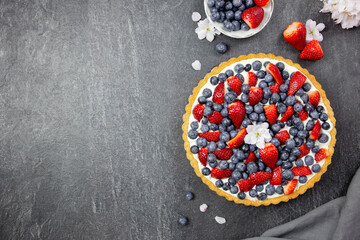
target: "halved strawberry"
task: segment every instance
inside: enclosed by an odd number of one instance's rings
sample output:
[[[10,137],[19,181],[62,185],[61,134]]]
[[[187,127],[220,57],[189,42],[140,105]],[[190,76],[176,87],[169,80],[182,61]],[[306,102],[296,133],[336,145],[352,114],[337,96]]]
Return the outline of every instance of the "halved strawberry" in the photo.
[[[299,147],[300,153],[301,151],[300,155],[297,156],[297,158],[301,158],[307,155],[308,153],[309,155],[310,149],[306,147],[305,143],[304,143]]]
[[[271,168],[274,168],[276,163],[278,159],[278,150],[274,145],[270,143],[266,143],[264,148],[262,149],[260,149],[260,157],[263,162],[268,166]]]
[[[270,184],[275,185],[280,185],[282,180],[282,167],[280,166],[276,166],[278,167],[274,168],[272,178],[270,180]]]
[[[303,121],[304,121],[308,118],[308,114],[305,109],[303,109],[297,114],[299,114],[299,118]]]
[[[288,106],[286,111],[280,120],[280,122],[285,122],[289,120],[294,113],[295,112],[292,106]]]
[[[243,13],[242,16],[243,21],[252,29],[258,27],[262,21],[264,17],[264,12],[263,8],[257,6],[246,9]]]
[[[257,185],[261,184],[271,178],[272,174],[273,173],[265,172],[259,171],[261,172],[256,172],[251,174],[250,177],[251,181],[255,184],[253,185]]]
[[[321,148],[318,153],[315,154],[315,161],[318,162],[324,159],[329,156],[327,149],[323,148]]]
[[[320,100],[320,95],[319,91],[315,90],[316,91],[313,91],[309,93],[308,92],[309,99],[309,103],[311,103],[315,108],[317,107]]]
[[[256,156],[254,152],[249,152],[249,155],[245,162],[245,164],[249,164],[247,163],[252,162],[256,160]]]
[[[277,84],[273,84],[275,85],[269,86],[269,90],[270,89],[272,93],[280,93],[280,88],[279,90],[280,86]]]
[[[198,104],[194,107],[193,112],[194,118],[199,122],[200,122],[203,115],[203,111],[205,107],[203,104]]]
[[[231,149],[229,148],[223,148],[225,149],[216,150],[214,153],[219,160],[226,160],[230,159],[230,158],[233,154]]]
[[[202,132],[198,133],[198,136],[201,137],[205,138],[207,141],[211,141],[215,142],[219,141],[219,138],[221,133],[220,131],[216,131],[214,132]]]
[[[305,83],[306,79],[306,78],[301,72],[297,71],[293,74],[293,75],[290,80],[288,92],[289,97],[291,95],[292,95],[298,91],[302,86]]]
[[[270,0],[255,0],[255,2],[254,0],[255,4],[259,6],[260,7],[265,7],[268,3]]]
[[[227,79],[228,84],[234,92],[238,95],[242,94],[241,93],[242,82],[241,81],[238,77],[234,76],[232,76]]]
[[[275,80],[275,82],[279,85],[283,84],[283,82],[284,82],[281,74],[280,71],[277,66],[271,63],[268,63],[266,67],[266,70],[272,75]]]
[[[247,132],[246,129],[247,128],[242,128],[234,138],[226,142],[229,147],[232,148],[236,148],[242,145],[243,142]]]
[[[261,101],[263,97],[263,90],[259,87],[251,87],[249,93],[249,103],[250,105],[254,105]]]
[[[299,22],[300,21],[296,21],[292,23],[284,30],[283,34],[285,41],[289,43],[291,45],[298,50],[303,50],[305,46],[306,42],[306,28],[303,23]]]
[[[205,148],[201,148],[198,153],[199,161],[203,164],[201,165],[206,166],[207,164],[207,158],[208,150]]]
[[[287,195],[288,195],[294,192],[298,180],[297,179],[293,179],[287,183],[288,184],[284,186],[284,194]]]
[[[287,130],[282,130],[284,131],[281,131],[275,134],[274,137],[278,139],[282,145],[286,143],[286,140],[290,138],[290,136]]]
[[[251,190],[254,186],[253,182],[249,179],[244,180],[243,178],[241,181],[240,179],[237,183],[239,187],[239,190],[242,192],[247,192]]]
[[[320,137],[321,129],[321,125],[319,120],[317,120],[310,134],[309,138],[312,140],[316,140]]]
[[[211,172],[211,176],[217,179],[227,178],[231,176],[233,171],[229,170],[225,169],[227,170],[220,169],[218,168],[212,168]]]
[[[324,54],[321,47],[319,42],[316,40],[312,40],[314,41],[309,42],[304,48],[299,57],[302,59],[316,61],[314,60],[319,60],[323,58]]]
[[[235,102],[229,105],[228,109],[229,115],[229,117],[235,125],[236,129],[239,129],[243,120],[245,116],[245,108],[242,102],[238,101]]]
[[[276,105],[272,104],[272,105],[265,106],[264,108],[265,114],[271,126],[272,125],[276,122],[278,116],[277,109]]]
[[[294,167],[290,170],[293,172],[294,176],[301,176],[308,175],[312,174],[312,172],[308,166],[302,166],[298,167]]]
[[[208,118],[210,123],[219,124],[223,123],[222,122],[223,116],[222,117],[221,113],[214,111],[213,112]]]
[[[214,91],[213,98],[214,99],[212,99],[214,103],[224,103],[224,94],[225,96],[224,82],[220,82],[216,87]]]
[[[256,86],[257,82],[257,76],[252,72],[248,72],[248,84],[251,86]]]

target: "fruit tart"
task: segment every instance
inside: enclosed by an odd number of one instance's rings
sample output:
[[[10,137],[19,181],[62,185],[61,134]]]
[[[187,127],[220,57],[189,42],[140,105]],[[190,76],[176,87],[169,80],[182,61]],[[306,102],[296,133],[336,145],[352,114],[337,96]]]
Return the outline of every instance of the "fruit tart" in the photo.
[[[221,64],[208,73],[195,89],[190,97],[183,120],[183,136],[185,150],[193,168],[202,181],[221,196],[236,203],[256,206],[274,204],[294,198],[303,193],[317,182],[326,171],[332,157],[336,140],[335,118],[330,103],[320,85],[307,70],[287,59],[269,54],[260,53],[234,58]]]

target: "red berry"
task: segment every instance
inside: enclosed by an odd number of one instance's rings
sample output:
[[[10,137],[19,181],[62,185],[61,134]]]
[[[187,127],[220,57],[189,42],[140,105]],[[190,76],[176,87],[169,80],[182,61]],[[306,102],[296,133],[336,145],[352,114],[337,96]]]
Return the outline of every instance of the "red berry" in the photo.
[[[314,60],[319,60],[323,58],[324,54],[321,47],[319,42],[316,40],[314,40],[308,43],[300,54],[300,58],[302,59],[316,61]]]
[[[309,137],[310,139],[315,141],[316,140],[320,137],[321,129],[321,125],[319,120],[317,120],[311,132]]]
[[[239,190],[242,192],[247,192],[251,190],[254,186],[253,182],[249,179],[244,180],[243,178],[241,181],[240,179],[237,183],[239,187]]]
[[[277,108],[276,105],[272,104],[272,105],[265,106],[264,108],[265,114],[271,126],[272,125],[276,122],[278,116],[277,112]]]
[[[255,184],[253,185],[259,185],[266,181],[270,179],[272,175],[272,173],[267,172],[263,172],[259,171],[261,172],[256,172],[251,174],[250,177],[251,181]]]
[[[284,131],[281,131],[277,133],[276,133],[274,137],[278,139],[282,145],[286,143],[286,140],[290,138],[290,136],[287,130],[282,130]]]
[[[194,107],[193,112],[194,118],[199,122],[200,122],[203,115],[203,111],[205,107],[205,106],[201,104],[198,104]]]
[[[310,149],[306,147],[305,143],[304,143],[299,147],[300,153],[301,151],[300,155],[297,156],[297,158],[301,158],[307,155],[308,153],[309,155]]]
[[[249,103],[250,105],[254,105],[261,101],[263,97],[263,90],[259,87],[251,87],[249,91]]]
[[[201,165],[206,166],[207,164],[207,158],[208,150],[205,148],[201,148],[198,153],[199,161],[203,164]]]
[[[241,81],[238,77],[234,76],[227,78],[227,80],[228,84],[234,92],[238,95],[242,94],[241,93],[242,82]]]
[[[268,166],[273,169],[275,166],[278,159],[278,150],[274,145],[270,143],[266,143],[264,148],[262,149],[260,149],[260,157],[263,162]]]
[[[249,164],[247,163],[252,162],[256,160],[256,156],[254,152],[249,152],[249,155],[245,162],[245,164]]]
[[[265,7],[268,3],[270,0],[254,0],[256,5],[258,5],[260,7]]]
[[[242,15],[242,18],[245,23],[252,29],[258,27],[262,21],[264,17],[264,12],[263,8],[256,6],[255,7],[249,8],[244,11]]]
[[[222,132],[218,131],[214,131],[216,132],[210,132],[198,133],[198,136],[201,137],[205,138],[208,141],[216,142],[219,141],[220,133]]]
[[[296,21],[292,23],[284,30],[283,34],[285,41],[289,43],[291,45],[298,50],[300,50],[304,49],[306,42],[306,28],[303,23],[299,22],[300,21]]]
[[[239,129],[243,120],[245,116],[245,108],[242,102],[238,101],[235,102],[229,105],[228,109],[229,113],[229,117],[235,125],[236,129]]]
[[[211,172],[211,176],[217,179],[227,178],[231,176],[232,175],[232,171],[230,170],[225,170],[217,168],[212,168]]]
[[[216,150],[214,153],[219,160],[229,160],[232,155],[233,155],[232,150],[229,148],[223,148],[225,149]]]
[[[279,85],[283,84],[283,82],[284,82],[281,74],[280,71],[277,66],[271,63],[268,63],[266,67],[266,70],[272,75],[275,80],[275,82]]]
[[[292,106],[288,106],[286,111],[280,120],[280,122],[285,122],[289,120],[294,113],[295,112]]]
[[[319,91],[315,90],[316,91],[313,91],[309,93],[308,92],[309,99],[309,103],[311,103],[315,108],[317,107],[320,100],[320,95]]]
[[[282,167],[280,166],[276,166],[278,167],[274,168],[272,177],[270,181],[270,184],[275,185],[280,185],[282,180]]]
[[[235,137],[227,142],[227,145],[231,148],[236,148],[242,145],[243,142],[247,132],[246,129],[247,128],[242,128]]]
[[[294,167],[290,170],[293,172],[294,176],[303,176],[312,174],[312,172],[308,166],[302,166],[300,167]]]
[[[256,86],[257,82],[257,76],[252,72],[248,72],[248,84],[251,86]]]
[[[315,161],[318,162],[324,159],[329,156],[327,149],[323,148],[321,148],[318,153],[315,154]]]
[[[296,185],[298,180],[297,179],[293,179],[287,183],[288,184],[284,186],[284,194],[287,195],[288,195],[294,192]]]
[[[269,90],[270,89],[272,93],[280,93],[280,86],[278,84],[274,84],[276,85],[269,86]]]
[[[224,82],[220,82],[216,88],[215,88],[213,96],[213,99],[212,99],[214,103],[224,103],[224,97],[225,93],[224,86]]]
[[[214,111],[213,112],[208,118],[210,123],[219,124],[223,123],[222,122],[223,116],[222,117],[221,113]]]
[[[297,71],[293,74],[293,75],[290,80],[288,92],[289,97],[291,95],[292,95],[298,91],[302,86],[305,83],[306,79],[306,78],[301,72]]]

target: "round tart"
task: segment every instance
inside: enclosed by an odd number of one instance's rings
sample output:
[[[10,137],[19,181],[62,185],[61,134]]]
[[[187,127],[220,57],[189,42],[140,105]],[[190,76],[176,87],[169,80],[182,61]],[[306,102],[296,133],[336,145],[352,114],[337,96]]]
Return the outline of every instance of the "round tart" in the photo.
[[[236,203],[256,206],[274,204],[294,198],[303,193],[317,182],[326,171],[332,157],[336,140],[335,118],[330,103],[320,85],[307,70],[287,59],[269,54],[259,53],[230,59],[216,67],[201,80],[190,97],[183,120],[183,136],[185,150],[193,168],[202,181],[221,196]]]

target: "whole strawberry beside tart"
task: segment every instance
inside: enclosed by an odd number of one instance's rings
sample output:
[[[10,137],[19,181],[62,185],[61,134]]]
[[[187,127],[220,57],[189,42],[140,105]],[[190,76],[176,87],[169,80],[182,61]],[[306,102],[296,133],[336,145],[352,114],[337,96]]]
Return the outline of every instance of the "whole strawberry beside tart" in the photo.
[[[286,59],[269,54],[251,54],[231,59],[215,68],[200,81],[189,100],[184,117],[183,132],[184,145],[189,159],[197,175],[213,190],[227,199],[239,203],[256,206],[274,204],[294,198],[303,193],[317,182],[330,164],[336,140],[335,118],[330,103],[320,85],[308,71]]]

